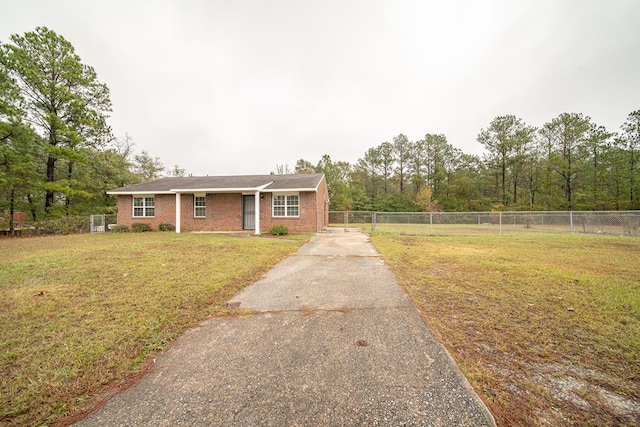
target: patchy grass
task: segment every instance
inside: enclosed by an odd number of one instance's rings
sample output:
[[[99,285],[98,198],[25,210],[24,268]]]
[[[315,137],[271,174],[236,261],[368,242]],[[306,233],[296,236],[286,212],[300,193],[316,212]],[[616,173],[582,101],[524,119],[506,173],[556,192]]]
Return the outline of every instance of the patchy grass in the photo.
[[[373,235],[372,240],[439,338],[455,359],[477,392],[487,404],[500,426],[565,425],[640,425],[640,271],[639,265],[640,239],[593,236],[480,236],[422,237]]]
[[[165,347],[169,341],[208,316],[229,313],[224,303],[243,287],[257,279],[273,265],[298,249],[306,240],[283,239],[237,238],[214,234],[124,233],[120,234],[59,236],[1,240],[0,245],[0,425],[34,425],[47,424],[82,407],[93,396],[115,382],[139,372],[148,356]]]

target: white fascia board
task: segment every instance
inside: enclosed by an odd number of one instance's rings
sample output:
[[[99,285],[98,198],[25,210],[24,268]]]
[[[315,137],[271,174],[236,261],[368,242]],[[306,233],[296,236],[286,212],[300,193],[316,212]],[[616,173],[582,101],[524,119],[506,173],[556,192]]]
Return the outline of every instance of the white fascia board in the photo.
[[[145,195],[166,194],[175,194],[175,192],[170,190],[171,191],[128,191],[124,192],[116,191],[107,191],[106,194],[113,195]]]
[[[293,188],[289,189],[270,189],[265,192],[268,192],[275,193],[306,192],[317,192],[317,188]]]
[[[256,191],[256,188],[196,188],[192,189],[171,189],[171,192],[176,193],[232,193],[246,191]]]

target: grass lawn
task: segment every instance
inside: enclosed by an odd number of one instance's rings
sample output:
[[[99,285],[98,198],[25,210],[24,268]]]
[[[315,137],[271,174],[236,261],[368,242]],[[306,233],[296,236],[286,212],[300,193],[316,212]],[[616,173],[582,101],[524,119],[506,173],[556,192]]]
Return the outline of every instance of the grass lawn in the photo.
[[[624,237],[547,235],[422,237],[374,234],[371,239],[441,341],[449,351],[501,426],[570,425],[640,425],[640,239]]]
[[[148,356],[161,349],[171,340],[206,317],[225,313],[224,303],[243,287],[256,280],[272,266],[298,249],[310,236],[279,239],[269,238],[242,238],[213,234],[181,234],[156,232],[42,237],[0,240],[0,425],[45,425],[82,407],[90,398],[142,371]]]

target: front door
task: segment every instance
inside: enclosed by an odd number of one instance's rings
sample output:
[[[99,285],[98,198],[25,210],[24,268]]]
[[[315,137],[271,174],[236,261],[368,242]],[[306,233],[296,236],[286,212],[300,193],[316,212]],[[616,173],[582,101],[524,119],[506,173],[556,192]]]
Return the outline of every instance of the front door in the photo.
[[[243,195],[243,229],[248,230],[255,230],[255,195]]]

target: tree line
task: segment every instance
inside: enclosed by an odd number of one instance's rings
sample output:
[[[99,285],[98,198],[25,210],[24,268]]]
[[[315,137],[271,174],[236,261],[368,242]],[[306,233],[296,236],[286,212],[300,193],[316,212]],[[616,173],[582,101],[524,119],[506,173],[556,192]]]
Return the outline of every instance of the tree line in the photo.
[[[166,171],[158,157],[152,157],[146,150],[136,154],[131,137],[115,138],[107,122],[111,107],[110,95],[107,86],[99,81],[93,68],[83,63],[70,42],[48,28],[38,27],[34,31],[19,35],[12,35],[9,42],[0,44],[0,216],[13,227],[14,211],[27,212],[30,220],[115,211],[115,201],[104,192],[114,188],[159,177]],[[176,166],[173,172],[183,174],[184,170]]]
[[[579,113],[563,113],[539,127],[529,126],[524,120],[513,115],[498,116],[479,132],[476,140],[485,148],[482,156],[467,154],[450,144],[443,134],[426,134],[422,140],[411,141],[403,134],[369,149],[353,164],[342,161],[332,161],[329,155],[324,155],[316,165],[304,159],[297,160],[294,173],[322,172],[326,175],[330,194],[330,210],[420,211],[558,210],[640,210],[640,110],[630,113],[618,132],[611,132],[593,122],[591,118]]]
[[[403,134],[366,150],[363,156],[354,163],[334,161],[326,154],[315,165],[304,159],[299,159],[293,171],[279,165],[276,173],[325,173],[328,182],[331,210],[420,211],[557,210],[617,210],[640,209],[640,114],[639,110],[630,113],[618,132],[611,132],[580,113],[564,113],[539,127],[533,127],[513,115],[498,116],[476,137],[486,152],[481,156],[467,154],[450,144],[443,134],[426,134],[422,140],[411,141]],[[167,171],[159,158],[151,156],[147,151],[135,152],[135,145],[129,136],[115,138],[107,122],[111,107],[109,88],[99,81],[93,67],[83,63],[70,42],[50,29],[38,26],[34,31],[10,36],[9,42],[0,42],[0,228],[8,223],[13,228],[14,211],[24,211],[33,222],[42,219],[116,211],[115,199],[105,194],[107,190],[168,175],[182,176],[187,173],[177,165]]]

